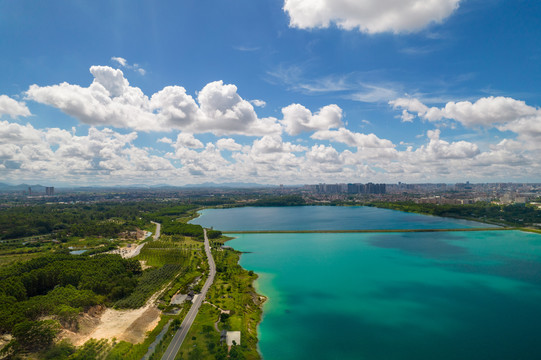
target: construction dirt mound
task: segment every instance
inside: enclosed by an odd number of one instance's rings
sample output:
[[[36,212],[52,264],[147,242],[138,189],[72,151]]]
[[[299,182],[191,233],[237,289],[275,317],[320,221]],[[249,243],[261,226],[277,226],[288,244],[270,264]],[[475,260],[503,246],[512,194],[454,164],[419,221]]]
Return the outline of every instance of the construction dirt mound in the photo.
[[[61,334],[61,338],[67,339],[76,346],[82,345],[91,338],[96,339],[111,339],[115,338],[120,341],[127,341],[131,343],[139,343],[145,340],[147,332],[152,330],[159,323],[161,311],[149,301],[146,305],[138,309],[123,310],[107,309],[92,309],[79,317],[79,327],[76,332],[71,329],[64,329]]]

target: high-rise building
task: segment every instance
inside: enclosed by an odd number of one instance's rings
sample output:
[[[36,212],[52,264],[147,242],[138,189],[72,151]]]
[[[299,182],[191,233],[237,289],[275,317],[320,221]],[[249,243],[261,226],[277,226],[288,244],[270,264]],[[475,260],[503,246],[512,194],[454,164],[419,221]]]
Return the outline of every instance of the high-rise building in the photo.
[[[338,194],[342,193],[347,194],[386,194],[386,184],[378,184],[370,183],[366,184],[356,183],[329,184],[321,183],[317,185],[305,185],[305,189],[311,190],[321,194]]]
[[[54,187],[46,187],[45,189],[46,195],[51,196],[55,195],[54,194]]]

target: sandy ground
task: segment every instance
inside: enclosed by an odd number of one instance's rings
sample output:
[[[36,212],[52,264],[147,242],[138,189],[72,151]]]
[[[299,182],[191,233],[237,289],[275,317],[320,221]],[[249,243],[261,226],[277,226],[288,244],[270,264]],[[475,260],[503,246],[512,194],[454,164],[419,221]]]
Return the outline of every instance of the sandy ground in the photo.
[[[117,254],[121,255],[122,258],[131,258],[138,255],[144,244],[137,245],[135,244],[130,244],[130,247],[124,247],[107,252],[107,253],[112,254]]]
[[[72,332],[65,329],[61,336],[70,340],[74,345],[79,346],[83,344],[91,338],[98,339],[111,339],[116,338],[118,341],[123,340],[134,344],[144,341],[147,332],[155,328],[159,321],[161,312],[153,303],[159,294],[155,294],[142,308],[131,310],[117,310],[108,308],[100,314],[86,314],[81,317],[79,323],[80,328],[78,332]]]
[[[0,349],[1,349],[6,345],[12,340],[12,336],[9,334],[4,334],[0,336]]]

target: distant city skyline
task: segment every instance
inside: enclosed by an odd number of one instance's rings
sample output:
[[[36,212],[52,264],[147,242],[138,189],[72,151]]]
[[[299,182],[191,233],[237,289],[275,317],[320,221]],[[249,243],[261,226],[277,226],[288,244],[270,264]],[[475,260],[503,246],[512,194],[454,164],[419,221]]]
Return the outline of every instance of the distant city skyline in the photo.
[[[419,4],[417,0],[364,1],[352,5],[347,1],[311,0],[209,2],[112,2],[100,0],[88,4],[64,0],[56,0],[35,6],[34,2],[0,0],[0,37],[3,41],[0,78],[0,183],[48,184],[52,186],[179,185],[210,183],[310,184],[315,183],[456,183],[541,182],[541,69],[538,64],[541,57],[541,3],[533,1],[436,0]]]

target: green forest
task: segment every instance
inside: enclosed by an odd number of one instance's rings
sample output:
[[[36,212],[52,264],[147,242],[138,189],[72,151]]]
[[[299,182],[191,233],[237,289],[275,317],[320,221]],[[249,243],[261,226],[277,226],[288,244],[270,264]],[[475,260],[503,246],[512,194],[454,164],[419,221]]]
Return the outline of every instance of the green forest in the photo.
[[[532,206],[520,205],[499,205],[479,202],[479,203],[463,205],[431,204],[419,204],[409,201],[407,202],[372,202],[366,205],[396,210],[426,214],[437,216],[477,220],[497,224],[520,227],[523,226],[530,226],[541,223],[541,212]]]
[[[125,230],[143,226],[147,221],[142,215],[158,207],[150,202],[132,203],[121,204],[112,202],[110,203],[84,204],[43,204],[23,206],[16,206],[3,209],[0,213],[0,239],[10,239],[40,235],[52,234],[59,239],[63,239],[69,236],[91,236],[114,237],[120,232]]]
[[[79,315],[93,307],[137,308],[143,306],[151,296],[166,286],[164,295],[169,299],[174,293],[188,284],[202,273],[196,269],[204,269],[203,257],[198,252],[199,247],[189,246],[185,239],[190,238],[201,240],[203,236],[202,226],[185,224],[199,206],[192,204],[145,202],[78,204],[42,204],[8,207],[0,210],[0,254],[3,259],[15,259],[11,261],[0,262],[0,334],[12,334],[12,340],[0,350],[0,355],[16,358],[22,354],[35,353],[40,358],[84,358],[89,349],[112,350],[115,354],[132,352],[137,348],[122,342],[112,348],[99,341],[78,349],[66,343],[55,343],[56,336],[62,328],[77,331]],[[164,241],[148,241],[138,256],[124,260],[120,255],[104,253],[126,243],[118,239],[119,233],[139,229],[153,229],[152,220],[163,224]],[[84,246],[85,253],[77,255],[71,255],[67,245]],[[222,232],[212,231],[210,236],[219,237]],[[148,268],[144,271],[140,261],[146,262]]]
[[[137,288],[142,271],[138,260],[124,259],[117,255],[80,256],[65,254],[53,254],[0,269],[0,332],[13,334],[14,339],[8,348],[15,351],[43,349],[50,345],[53,339],[43,335],[59,327],[51,322],[45,323],[39,319],[53,314],[61,326],[72,327],[79,313],[99,304],[108,305],[130,294]]]
[[[200,226],[178,222],[177,219],[187,217],[196,210],[199,206],[195,204],[183,204],[179,205],[149,201],[119,203],[115,202],[108,202],[91,204],[41,204],[3,208],[0,212],[0,240],[7,240],[42,235],[50,235],[56,239],[63,240],[69,237],[85,237],[92,236],[108,238],[116,237],[120,232],[137,228],[144,228],[151,221],[164,223],[164,230],[171,234],[183,234],[187,236],[202,237],[203,232]]]

